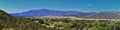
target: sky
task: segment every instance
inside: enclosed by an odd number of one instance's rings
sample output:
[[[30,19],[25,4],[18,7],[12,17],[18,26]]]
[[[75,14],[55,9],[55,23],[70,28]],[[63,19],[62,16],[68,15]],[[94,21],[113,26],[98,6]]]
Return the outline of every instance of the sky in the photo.
[[[1,9],[9,13],[16,13],[28,11],[36,9],[49,9],[54,10],[67,11],[74,11],[87,12],[95,12],[108,11],[120,11],[120,0],[0,0],[0,9]]]

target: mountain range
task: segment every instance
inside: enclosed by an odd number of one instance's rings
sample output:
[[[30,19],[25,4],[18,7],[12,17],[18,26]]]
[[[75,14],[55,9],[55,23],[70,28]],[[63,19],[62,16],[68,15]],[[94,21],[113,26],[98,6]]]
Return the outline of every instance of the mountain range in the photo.
[[[110,11],[106,12],[93,13],[82,14],[74,15],[69,15],[72,16],[84,18],[88,18],[99,19],[120,19],[120,12]]]
[[[38,10],[31,10],[26,12],[18,13],[14,13],[10,15],[17,16],[74,16],[80,18],[94,18],[107,19],[120,19],[120,12],[112,11],[100,12],[95,13],[97,12],[90,12],[88,13],[84,12],[72,11],[59,11],[46,9],[40,9]]]
[[[83,12],[71,11],[60,11],[52,10],[44,9],[41,9],[37,10],[33,10],[25,12],[19,13],[14,13],[10,15],[17,16],[61,16],[66,15],[79,14],[85,14]]]

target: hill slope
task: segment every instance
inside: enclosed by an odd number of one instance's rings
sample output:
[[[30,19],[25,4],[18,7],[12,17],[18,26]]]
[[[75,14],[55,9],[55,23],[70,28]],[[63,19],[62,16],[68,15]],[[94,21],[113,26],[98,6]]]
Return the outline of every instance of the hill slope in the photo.
[[[0,11],[0,19],[11,19],[13,17],[11,15],[1,10]]]

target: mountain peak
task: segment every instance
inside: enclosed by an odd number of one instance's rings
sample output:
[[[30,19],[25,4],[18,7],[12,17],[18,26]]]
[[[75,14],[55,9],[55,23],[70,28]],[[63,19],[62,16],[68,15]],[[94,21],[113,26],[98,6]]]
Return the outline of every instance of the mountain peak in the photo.
[[[47,9],[38,9],[41,10],[49,10]]]
[[[49,11],[53,11],[55,10],[43,9],[39,9],[35,10],[31,10],[26,12],[42,12],[40,11],[45,12]]]

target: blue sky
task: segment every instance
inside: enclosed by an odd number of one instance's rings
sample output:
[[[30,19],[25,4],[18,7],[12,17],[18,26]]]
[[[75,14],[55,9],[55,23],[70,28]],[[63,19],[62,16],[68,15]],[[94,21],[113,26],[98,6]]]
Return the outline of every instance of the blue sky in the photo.
[[[51,9],[56,10],[69,11],[74,11],[87,12],[94,12],[107,11],[120,11],[120,0],[0,0],[0,9],[1,9],[9,13],[15,13],[27,11],[35,9]]]

